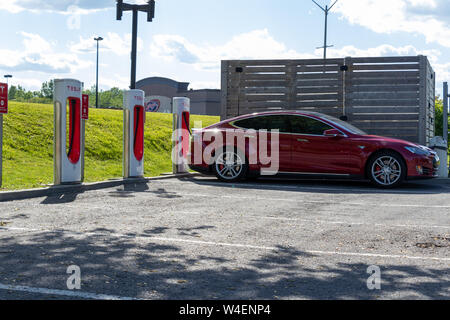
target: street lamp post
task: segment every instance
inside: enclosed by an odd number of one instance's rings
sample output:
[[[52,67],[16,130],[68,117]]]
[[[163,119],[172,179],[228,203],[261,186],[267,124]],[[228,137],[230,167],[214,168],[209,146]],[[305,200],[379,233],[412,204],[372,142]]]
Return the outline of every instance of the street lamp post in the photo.
[[[4,75],[4,79],[5,77],[8,85],[9,84],[9,80],[8,82],[9,78],[12,78],[14,76],[7,74],[9,75]]]
[[[99,56],[99,41],[102,41],[103,39],[102,37],[98,37],[93,39],[97,42],[97,53],[96,70],[96,108],[98,108],[98,74]]]

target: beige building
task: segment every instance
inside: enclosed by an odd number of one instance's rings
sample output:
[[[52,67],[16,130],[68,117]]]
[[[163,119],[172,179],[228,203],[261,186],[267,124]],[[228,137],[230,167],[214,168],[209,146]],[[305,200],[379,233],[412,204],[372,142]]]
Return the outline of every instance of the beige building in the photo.
[[[191,113],[194,114],[219,116],[221,108],[221,95],[219,89],[188,90],[189,82],[178,82],[167,78],[157,77],[151,77],[138,81],[135,88],[145,91],[146,103],[149,107],[149,111],[154,110],[157,112],[171,113],[171,101],[173,97],[186,97],[191,99]]]

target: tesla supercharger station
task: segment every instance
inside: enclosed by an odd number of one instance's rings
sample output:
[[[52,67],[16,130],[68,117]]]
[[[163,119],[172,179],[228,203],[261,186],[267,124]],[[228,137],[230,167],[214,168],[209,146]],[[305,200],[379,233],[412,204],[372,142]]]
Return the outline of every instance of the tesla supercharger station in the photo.
[[[188,173],[188,160],[187,158],[189,150],[190,138],[190,99],[183,97],[174,97],[173,100],[173,123],[174,135],[173,139],[174,144],[173,149],[173,173]]]
[[[129,178],[144,177],[144,126],[145,122],[144,95],[144,91],[140,90],[130,90],[124,92],[124,134],[123,169],[123,174],[124,178]]]
[[[83,177],[83,160],[82,162],[84,136],[82,138],[83,129],[82,112],[81,108],[82,94],[82,82],[72,79],[56,79],[54,82],[54,185],[82,183]]]

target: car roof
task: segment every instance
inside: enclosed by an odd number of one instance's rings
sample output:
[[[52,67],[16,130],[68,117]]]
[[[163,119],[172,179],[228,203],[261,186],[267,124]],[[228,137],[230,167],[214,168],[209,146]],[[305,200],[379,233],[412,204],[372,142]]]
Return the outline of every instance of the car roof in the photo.
[[[273,111],[257,112],[250,114],[242,115],[232,118],[223,121],[224,123],[238,120],[256,116],[269,115],[275,115],[292,114],[305,115],[309,115],[317,117],[324,117],[325,115],[321,113],[307,110],[275,110]]]

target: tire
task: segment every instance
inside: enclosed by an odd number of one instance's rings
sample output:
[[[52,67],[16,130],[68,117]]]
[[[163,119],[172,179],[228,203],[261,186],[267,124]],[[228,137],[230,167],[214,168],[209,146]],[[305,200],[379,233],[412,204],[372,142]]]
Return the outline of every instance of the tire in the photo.
[[[406,177],[407,172],[407,168],[403,159],[400,155],[394,152],[388,151],[382,151],[375,154],[370,160],[367,166],[367,175],[370,179],[372,183],[376,186],[380,188],[394,188],[400,186],[404,181]]]
[[[234,148],[224,148],[216,151],[214,164],[213,165],[213,170],[217,178],[222,181],[227,182],[236,182],[246,178],[248,170],[248,164],[244,154]]]

